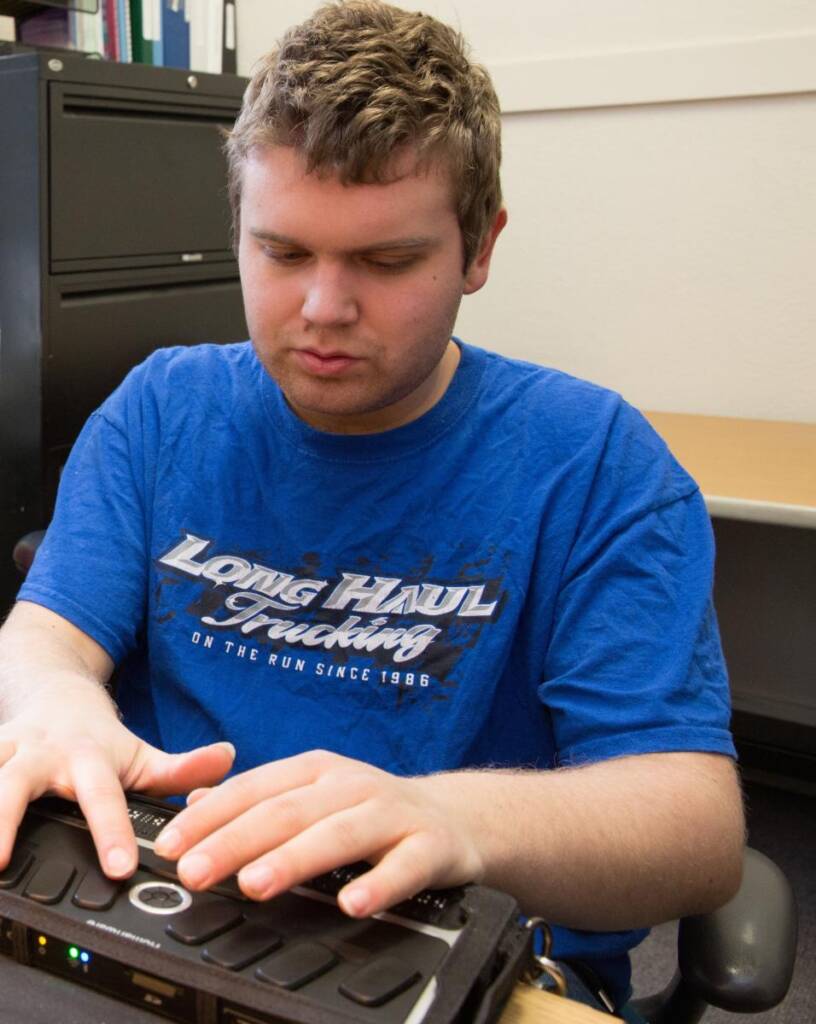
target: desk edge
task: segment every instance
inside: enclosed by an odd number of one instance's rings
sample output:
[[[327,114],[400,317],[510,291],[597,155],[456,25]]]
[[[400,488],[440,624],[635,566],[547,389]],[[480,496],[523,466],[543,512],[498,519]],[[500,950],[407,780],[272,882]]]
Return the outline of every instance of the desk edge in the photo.
[[[704,495],[705,502],[711,516],[723,518],[760,522],[770,524],[800,527],[816,529],[816,507],[711,495]]]

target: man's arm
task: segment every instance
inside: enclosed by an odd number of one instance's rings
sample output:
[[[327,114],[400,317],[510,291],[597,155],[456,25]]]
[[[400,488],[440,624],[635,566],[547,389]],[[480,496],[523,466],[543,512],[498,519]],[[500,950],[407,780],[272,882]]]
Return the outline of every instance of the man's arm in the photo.
[[[129,875],[136,867],[136,844],[128,816],[123,789],[139,789],[172,794],[221,778],[232,763],[233,752],[229,745],[219,744],[182,755],[170,756],[142,742],[122,725],[104,686],[113,671],[113,663],[101,646],[62,617],[34,603],[18,602],[0,632],[0,864],[1,869],[10,858],[16,832],[29,801],[49,791],[78,801],[86,816],[104,869],[112,878]]]
[[[439,786],[437,797],[444,805],[462,807],[473,829],[483,836],[486,881],[513,892],[527,911],[576,929],[613,930],[643,927],[694,913],[703,913],[722,905],[737,891],[741,875],[744,825],[740,788],[732,760],[720,755],[683,752],[636,755],[548,773],[466,773],[428,778],[427,786]]]
[[[264,900],[330,868],[362,859],[376,865],[339,894],[342,907],[356,917],[383,910],[427,886],[438,887],[479,880],[513,893],[525,911],[562,925],[593,930],[616,930],[643,926],[716,907],[733,895],[740,880],[743,822],[739,788],[731,761],[719,755],[674,753],[639,755],[553,772],[467,771],[404,779],[333,754],[317,751],[256,768],[205,792],[192,794],[190,804],[158,840],[157,852],[179,859],[179,876],[191,889],[204,888],[235,870],[245,894]]]

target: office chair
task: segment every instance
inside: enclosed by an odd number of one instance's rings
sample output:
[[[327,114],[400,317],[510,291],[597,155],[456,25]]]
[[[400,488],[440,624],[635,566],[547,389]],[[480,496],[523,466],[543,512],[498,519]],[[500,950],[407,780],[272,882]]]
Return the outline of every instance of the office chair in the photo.
[[[767,856],[746,847],[741,888],[730,902],[714,912],[680,920],[678,935],[678,968],[673,978],[663,991],[647,997],[632,999],[631,1006],[649,1024],[697,1024],[709,1005],[740,1014],[763,1012],[779,1004],[788,991],[794,967],[797,939],[797,910],[791,886],[782,872]],[[14,548],[14,560],[24,575],[30,567],[45,531],[35,531],[23,537]]]
[[[14,563],[21,574],[25,577],[32,564],[37,550],[45,535],[45,530],[38,530],[26,534],[15,544],[12,555]]]
[[[745,848],[743,876],[739,891],[729,903],[709,914],[689,917],[680,921],[678,935],[678,968],[672,980],[663,991],[649,997],[633,999],[631,1005],[650,1024],[697,1024],[709,1005],[740,1014],[763,1012],[779,1004],[788,991],[794,967],[797,939],[797,910],[791,886],[782,871],[766,856],[751,848]]]

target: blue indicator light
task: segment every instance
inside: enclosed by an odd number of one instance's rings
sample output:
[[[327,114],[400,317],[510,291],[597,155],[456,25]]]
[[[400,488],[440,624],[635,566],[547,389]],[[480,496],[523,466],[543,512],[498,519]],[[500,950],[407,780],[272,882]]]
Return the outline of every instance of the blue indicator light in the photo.
[[[84,951],[80,953],[80,958],[81,962],[87,964],[90,960],[90,954]]]

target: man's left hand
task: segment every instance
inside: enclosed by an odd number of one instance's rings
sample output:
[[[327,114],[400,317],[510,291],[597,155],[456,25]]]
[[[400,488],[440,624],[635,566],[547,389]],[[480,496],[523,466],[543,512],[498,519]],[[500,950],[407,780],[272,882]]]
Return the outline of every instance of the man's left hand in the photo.
[[[313,751],[264,765],[235,776],[213,788],[192,794],[187,806],[163,832],[156,844],[157,855],[178,860],[179,879],[191,890],[203,890],[236,872],[241,890],[252,899],[265,900],[336,867],[362,860],[370,862],[373,868],[344,887],[338,897],[343,911],[358,918],[386,909],[426,887],[441,887],[481,880],[485,872],[480,852],[464,821],[453,816],[450,804],[433,799],[432,777],[417,779],[398,777],[364,763],[324,751]]]

